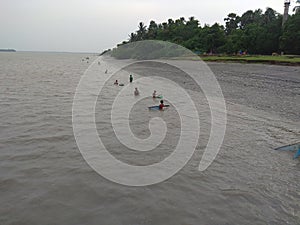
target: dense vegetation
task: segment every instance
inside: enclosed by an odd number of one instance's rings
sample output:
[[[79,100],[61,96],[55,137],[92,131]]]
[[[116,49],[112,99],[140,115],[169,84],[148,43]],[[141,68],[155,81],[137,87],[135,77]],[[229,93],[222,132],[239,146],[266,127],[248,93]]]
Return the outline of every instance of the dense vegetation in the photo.
[[[250,54],[266,54],[279,53],[283,51],[287,54],[300,54],[300,13],[299,11],[289,17],[282,28],[282,15],[270,8],[266,8],[265,12],[259,9],[254,11],[250,10],[246,12],[241,16],[231,12],[224,20],[225,26],[216,23],[210,26],[208,25],[200,26],[200,22],[191,16],[187,21],[183,17],[175,20],[170,19],[166,22],[159,24],[152,20],[147,28],[144,23],[140,22],[137,31],[130,34],[129,41],[125,41],[120,45],[130,42],[134,42],[142,40],[158,40],[167,41],[181,45],[197,53],[218,53],[235,54],[239,52],[246,52]]]

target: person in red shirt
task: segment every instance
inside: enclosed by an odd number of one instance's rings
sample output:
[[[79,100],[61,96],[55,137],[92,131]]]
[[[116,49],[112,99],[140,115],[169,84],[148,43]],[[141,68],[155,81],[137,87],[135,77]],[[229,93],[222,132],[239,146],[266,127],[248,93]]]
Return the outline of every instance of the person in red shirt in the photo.
[[[160,102],[159,109],[162,110],[164,106],[163,101],[162,99]]]

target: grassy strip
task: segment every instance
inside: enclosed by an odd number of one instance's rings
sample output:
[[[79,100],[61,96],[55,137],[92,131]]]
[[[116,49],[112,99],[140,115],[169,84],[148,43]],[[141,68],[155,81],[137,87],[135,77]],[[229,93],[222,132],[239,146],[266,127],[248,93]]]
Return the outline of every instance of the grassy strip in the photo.
[[[225,61],[232,62],[253,63],[261,63],[274,64],[291,65],[300,66],[300,57],[298,56],[267,56],[260,55],[256,56],[201,56],[202,61],[216,61],[227,62]]]

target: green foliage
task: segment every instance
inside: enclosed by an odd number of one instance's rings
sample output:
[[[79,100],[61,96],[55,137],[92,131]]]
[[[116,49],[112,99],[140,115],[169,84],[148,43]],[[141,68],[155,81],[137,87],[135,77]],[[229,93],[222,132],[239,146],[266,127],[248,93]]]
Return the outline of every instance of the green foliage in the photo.
[[[285,24],[284,27],[283,34],[280,39],[280,45],[281,49],[285,50],[287,53],[292,54],[299,54],[300,52],[300,11],[299,11],[288,19]]]
[[[230,34],[234,31],[239,27],[240,19],[241,18],[234,13],[230,13],[226,19],[225,17],[224,21],[226,21],[226,23],[225,30],[226,34]]]
[[[267,8],[264,13],[260,8],[254,11],[249,10],[240,16],[232,12],[224,19],[225,23],[225,27],[216,23],[211,26],[205,24],[202,28],[199,21],[192,17],[187,20],[182,17],[176,20],[168,19],[168,21],[158,24],[154,21],[151,21],[148,27],[141,22],[139,23],[138,30],[129,35],[129,42],[136,42],[142,40],[159,40],[172,42],[187,48],[195,52],[217,54],[221,53],[236,54],[241,51],[245,51],[251,54],[267,54],[278,53],[282,51],[293,54],[300,54],[300,12],[296,12],[292,17],[291,15],[285,24],[284,29],[282,29],[282,15],[270,8]],[[132,50],[124,49],[121,56],[130,55]],[[156,55],[160,49],[151,49],[151,54]],[[135,57],[143,57],[136,53]],[[164,54],[167,52],[164,46]],[[119,53],[113,52],[116,56]]]

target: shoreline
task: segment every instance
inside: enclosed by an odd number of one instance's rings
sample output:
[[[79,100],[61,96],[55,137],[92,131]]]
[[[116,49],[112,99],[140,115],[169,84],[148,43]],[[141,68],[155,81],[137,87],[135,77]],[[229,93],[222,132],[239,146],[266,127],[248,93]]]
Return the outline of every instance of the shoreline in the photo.
[[[272,65],[293,66],[300,66],[300,56],[186,56],[182,57],[174,57],[171,59],[176,60],[191,60],[195,61],[199,60],[199,58],[205,62],[229,63],[253,64],[261,64]]]
[[[208,62],[226,63],[233,63],[250,64],[259,64],[274,65],[291,66],[300,66],[300,62],[285,61],[273,60],[262,60],[260,59],[256,60],[238,59],[206,59],[202,57],[202,58],[200,57],[203,61]]]
[[[201,56],[185,55],[187,56],[171,57],[162,57],[159,59],[178,60],[185,60],[196,61],[201,60],[205,62],[227,63],[253,64],[277,65],[286,66],[292,66],[296,67],[300,66],[300,56]],[[121,60],[113,56],[109,56],[117,60]],[[127,59],[138,60],[134,58],[133,58],[129,58]],[[145,59],[148,60],[152,60],[150,59]]]

